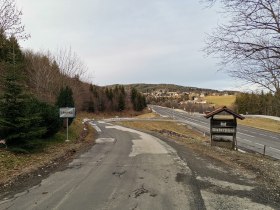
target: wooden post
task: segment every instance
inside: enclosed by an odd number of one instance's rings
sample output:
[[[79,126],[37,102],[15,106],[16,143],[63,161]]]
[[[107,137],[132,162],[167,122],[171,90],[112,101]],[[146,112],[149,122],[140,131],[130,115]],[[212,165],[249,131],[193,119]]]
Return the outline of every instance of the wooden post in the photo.
[[[67,142],[71,141],[69,139],[69,118],[67,116],[67,135],[66,142]]]
[[[235,138],[233,134],[232,146],[232,150],[236,149],[235,148]]]
[[[263,154],[264,156],[266,152],[266,145],[264,145]]]
[[[213,117],[211,117],[210,124],[210,138],[211,136],[210,141],[211,139],[210,145],[213,146],[213,138],[212,129],[212,125]]]
[[[233,149],[237,151],[238,150],[237,145],[237,140],[236,136],[237,130],[237,120],[235,116],[234,117],[234,122],[236,126],[234,129],[235,133],[234,131],[233,138],[234,145]]]

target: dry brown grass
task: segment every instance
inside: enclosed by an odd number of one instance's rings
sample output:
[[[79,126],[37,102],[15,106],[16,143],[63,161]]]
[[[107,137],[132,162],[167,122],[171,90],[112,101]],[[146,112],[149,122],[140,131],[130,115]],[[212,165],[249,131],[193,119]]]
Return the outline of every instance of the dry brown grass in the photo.
[[[225,106],[229,107],[233,105],[236,99],[236,96],[234,95],[231,95],[227,96],[206,96],[205,98],[207,102],[208,103],[213,104],[217,107],[220,107]]]
[[[79,113],[79,116],[82,118],[86,118],[99,120],[108,118],[123,117],[135,117],[151,113],[151,111],[147,109],[142,110],[144,111],[139,112],[131,110],[127,110],[120,112],[111,112],[97,113],[93,113],[83,112]]]
[[[264,118],[260,118],[254,117],[255,118],[249,117],[251,118],[245,118],[244,120],[240,120],[238,119],[237,123],[241,125],[243,125],[255,128],[261,129],[278,133],[280,133],[280,121]],[[216,115],[215,118],[218,119],[232,119],[234,118],[230,115]]]
[[[157,118],[161,117],[157,114],[153,112],[144,114],[140,115],[135,117],[141,119],[148,119]]]
[[[238,120],[238,124],[239,124],[252,127],[261,129],[274,132],[280,133],[280,121],[273,120],[269,119],[261,118],[247,118],[244,120]]]
[[[187,136],[191,138],[191,139],[195,139],[202,142],[208,141],[208,138],[198,134],[198,133],[192,130],[186,128],[186,126],[182,124],[174,122],[162,121],[122,121],[124,122],[119,122],[118,124],[133,128],[135,128],[143,130],[158,132],[163,131],[171,131],[181,135]]]

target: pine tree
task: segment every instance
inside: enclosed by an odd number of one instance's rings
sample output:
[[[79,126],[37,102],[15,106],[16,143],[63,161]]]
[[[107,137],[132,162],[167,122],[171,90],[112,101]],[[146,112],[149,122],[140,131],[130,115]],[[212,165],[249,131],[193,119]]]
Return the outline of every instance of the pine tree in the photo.
[[[123,111],[125,108],[125,98],[123,94],[120,94],[118,100],[118,110],[116,111]]]
[[[56,105],[59,107],[74,107],[74,102],[72,89],[70,87],[66,86],[66,87],[61,89],[58,97],[57,98]]]
[[[146,98],[134,88],[132,88],[131,93],[131,101],[133,105],[134,110],[137,111],[141,111],[147,106],[146,102]]]
[[[67,107],[75,107],[73,96],[73,93],[71,88],[67,86],[66,87],[61,89],[59,94],[57,98],[56,105],[58,108]],[[73,121],[73,118],[70,118],[68,122],[70,126]]]
[[[30,98],[25,94],[24,94],[22,85],[20,82],[19,71],[13,64],[12,66],[7,64],[7,72],[4,78],[3,91],[4,93],[0,101],[0,117],[1,137],[6,139],[8,146],[16,146],[23,147],[27,145],[29,141],[35,138],[40,137],[46,132],[46,127],[40,127],[40,123],[42,120],[39,113],[34,112],[34,111],[29,109],[28,102],[29,104]]]
[[[40,125],[42,119],[39,113],[35,112],[29,108],[30,97],[24,93],[23,80],[22,81],[23,73],[23,57],[19,46],[16,39],[12,37],[8,40],[3,33],[4,32],[0,32],[0,55],[2,83],[2,88],[3,94],[0,100],[0,131],[1,138],[5,138],[8,146],[15,146],[23,148],[26,148],[32,139],[40,137],[46,132],[46,128]]]

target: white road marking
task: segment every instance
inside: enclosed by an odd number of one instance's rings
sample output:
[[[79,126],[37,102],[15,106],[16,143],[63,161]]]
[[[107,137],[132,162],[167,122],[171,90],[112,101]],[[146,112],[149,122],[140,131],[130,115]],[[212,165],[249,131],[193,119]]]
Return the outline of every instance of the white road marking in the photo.
[[[100,128],[95,124],[91,122],[89,124],[99,133],[101,133],[102,132]]]
[[[97,138],[95,142],[98,144],[111,143],[113,143],[117,140],[113,138],[98,138],[98,140]]]
[[[240,132],[238,133],[240,134],[254,138],[256,136],[254,136]]]
[[[113,124],[103,121],[98,121],[99,124],[112,125],[113,125]]]
[[[249,142],[253,142],[251,140],[243,139],[241,139],[241,140]]]
[[[265,145],[257,143],[254,144],[264,147]]]
[[[98,123],[102,124],[106,124],[106,122],[102,121],[98,121]]]

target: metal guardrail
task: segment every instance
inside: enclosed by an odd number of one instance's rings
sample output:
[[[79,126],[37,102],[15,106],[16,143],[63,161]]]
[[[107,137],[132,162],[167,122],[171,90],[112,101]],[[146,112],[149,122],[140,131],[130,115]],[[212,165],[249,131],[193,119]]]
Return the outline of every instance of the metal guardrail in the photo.
[[[251,142],[249,143],[251,144],[239,141],[238,140],[237,146],[238,148],[248,150],[261,154],[265,156],[269,156],[273,158],[278,159],[280,160],[280,150],[263,144]]]

